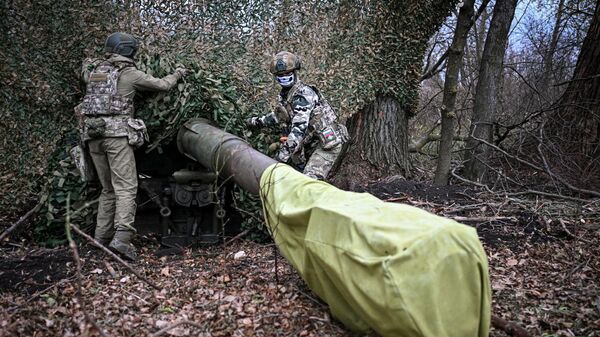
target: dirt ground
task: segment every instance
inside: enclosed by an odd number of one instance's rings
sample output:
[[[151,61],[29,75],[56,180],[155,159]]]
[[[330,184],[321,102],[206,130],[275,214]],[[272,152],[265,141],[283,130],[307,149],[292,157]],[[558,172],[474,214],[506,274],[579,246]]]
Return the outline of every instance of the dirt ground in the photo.
[[[84,312],[90,315],[105,332],[112,336],[355,336],[328,314],[327,306],[313,295],[296,273],[278,253],[274,245],[239,240],[227,245],[188,250],[178,255],[156,256],[158,245],[151,238],[138,242],[143,258],[133,266],[163,289],[155,290],[99,251],[85,245],[81,247],[84,303],[78,303],[76,297],[75,268],[71,251],[67,248],[50,249],[11,243],[0,245],[0,336],[100,336],[99,331],[86,323]],[[511,197],[485,194],[470,187],[453,186],[438,188],[397,178],[391,178],[360,188],[384,200],[410,204],[476,227],[488,256],[493,295],[493,315],[520,324],[533,336],[600,336],[600,214],[598,205],[518,196]],[[508,336],[505,332],[493,328],[490,336]],[[183,323],[165,332],[160,330],[178,322]]]

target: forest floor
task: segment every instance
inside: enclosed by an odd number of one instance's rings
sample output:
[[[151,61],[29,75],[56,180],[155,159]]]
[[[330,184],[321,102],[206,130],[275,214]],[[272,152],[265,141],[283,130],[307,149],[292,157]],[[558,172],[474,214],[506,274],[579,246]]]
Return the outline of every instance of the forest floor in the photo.
[[[152,238],[140,238],[137,243],[141,250],[141,259],[132,265],[163,290],[155,290],[98,250],[86,245],[80,246],[84,303],[78,303],[74,260],[69,248],[50,249],[22,243],[5,243],[0,248],[0,336],[100,336],[99,331],[85,322],[85,312],[110,336],[355,336],[330,316],[325,304],[315,297],[273,245],[240,240],[225,245],[185,250],[177,255],[157,255],[158,244]],[[493,295],[493,315],[519,324],[533,336],[600,336],[600,214],[598,205],[584,205],[566,201],[494,195],[459,186],[436,188],[424,184],[392,178],[369,185],[365,189],[383,200],[410,204],[476,227],[487,254]],[[491,336],[508,336],[504,331],[492,329]]]

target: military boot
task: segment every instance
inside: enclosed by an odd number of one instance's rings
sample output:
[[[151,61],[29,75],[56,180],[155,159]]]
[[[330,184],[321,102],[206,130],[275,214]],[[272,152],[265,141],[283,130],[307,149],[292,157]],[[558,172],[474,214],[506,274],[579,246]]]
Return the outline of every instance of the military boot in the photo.
[[[107,247],[109,244],[111,240],[110,239],[100,238],[94,238],[95,240],[103,246]]]
[[[135,261],[137,259],[137,255],[134,246],[130,243],[134,233],[131,231],[117,231],[109,245],[109,248],[123,257],[131,261]]]

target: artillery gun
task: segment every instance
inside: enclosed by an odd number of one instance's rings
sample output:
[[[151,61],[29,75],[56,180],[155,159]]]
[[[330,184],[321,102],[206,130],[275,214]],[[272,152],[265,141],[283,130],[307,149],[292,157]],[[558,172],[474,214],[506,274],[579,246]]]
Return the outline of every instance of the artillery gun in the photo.
[[[195,131],[199,125],[210,125],[207,120],[195,119],[189,121],[182,127],[176,140],[161,147],[160,151],[145,152],[136,151],[136,160],[139,179],[139,189],[136,202],[138,206],[135,225],[139,233],[160,233],[162,244],[168,247],[183,247],[217,243],[223,235],[234,235],[240,231],[241,216],[233,206],[233,193],[234,181],[223,175],[219,176],[218,172],[209,160],[217,160],[202,154],[210,146],[229,146],[233,142],[247,144],[241,139],[229,134],[226,139],[215,134],[216,128],[211,127],[201,131]]]
[[[184,171],[176,165],[167,183],[156,183],[161,194],[152,198],[154,189],[149,188],[150,200],[165,200],[154,204],[164,213],[166,204],[188,205],[189,196],[173,198],[174,191],[184,189],[195,202],[185,207],[207,207],[206,211],[198,213],[214,220],[219,198],[210,199],[217,204],[211,209],[197,192],[218,194],[219,187],[233,182],[251,193],[260,195],[266,223],[281,253],[298,272],[313,292],[328,304],[332,314],[350,329],[364,333],[373,330],[383,336],[485,336],[489,335],[491,296],[487,259],[475,229],[411,206],[384,202],[366,193],[354,193],[340,190],[326,183],[309,178],[286,165],[280,164],[254,149],[242,139],[212,126],[206,120],[194,119],[188,121],[179,131],[177,138],[178,153],[198,165],[198,169]],[[214,236],[215,225],[207,220],[199,232]],[[192,217],[188,208],[185,228],[189,230]]]

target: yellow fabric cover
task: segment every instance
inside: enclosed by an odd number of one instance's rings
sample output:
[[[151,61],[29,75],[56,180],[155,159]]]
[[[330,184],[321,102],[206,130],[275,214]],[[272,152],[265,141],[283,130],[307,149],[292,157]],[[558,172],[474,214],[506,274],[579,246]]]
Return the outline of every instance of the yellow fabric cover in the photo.
[[[475,229],[411,206],[384,202],[369,194],[342,191],[326,183],[309,178],[286,165],[274,164],[265,171],[261,178],[261,195],[266,221],[282,254],[294,266],[311,289],[328,304],[333,315],[351,329],[362,332],[372,329],[383,336],[417,336],[446,337],[489,336],[491,294],[487,261]]]

